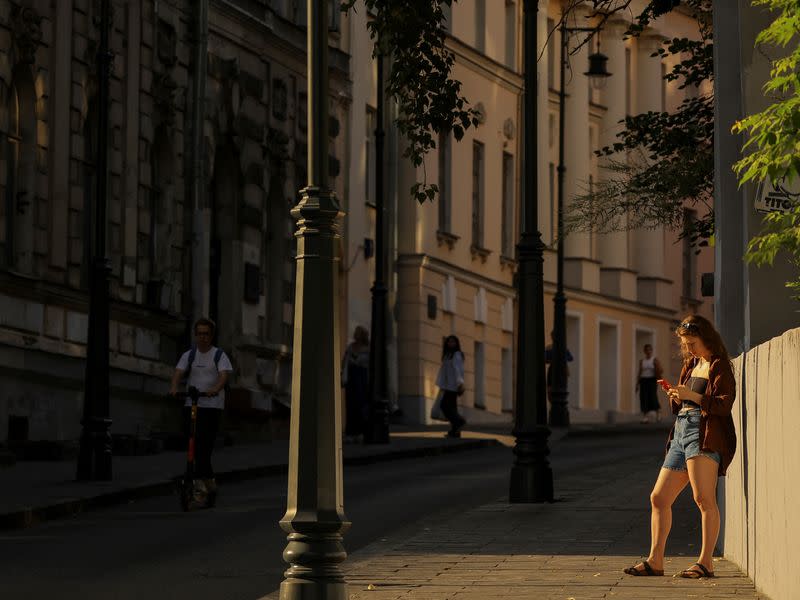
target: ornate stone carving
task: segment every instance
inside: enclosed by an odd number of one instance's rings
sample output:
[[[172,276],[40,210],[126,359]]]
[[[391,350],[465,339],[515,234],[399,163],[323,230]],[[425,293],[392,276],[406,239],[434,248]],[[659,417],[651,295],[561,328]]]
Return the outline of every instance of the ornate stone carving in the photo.
[[[487,116],[487,112],[485,106],[482,102],[478,102],[473,109],[476,111],[476,117],[479,124],[484,124],[486,120]]]
[[[42,18],[34,8],[23,5],[19,5],[12,8],[11,21],[12,34],[16,51],[16,62],[24,64],[33,64],[35,61],[35,54],[42,39],[42,31],[41,24]]]
[[[512,140],[515,136],[516,130],[514,122],[511,118],[507,118],[503,124],[503,134],[507,140]]]

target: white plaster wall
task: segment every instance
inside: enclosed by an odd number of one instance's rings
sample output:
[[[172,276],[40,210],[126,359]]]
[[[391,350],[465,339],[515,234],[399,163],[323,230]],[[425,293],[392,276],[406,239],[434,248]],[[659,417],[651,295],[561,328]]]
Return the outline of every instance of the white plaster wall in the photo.
[[[775,600],[795,598],[800,594],[800,571],[793,566],[800,536],[800,513],[796,510],[800,502],[800,436],[797,431],[800,420],[800,403],[797,398],[800,385],[800,329],[793,329],[756,347],[736,359],[737,395],[734,412],[738,443],[736,455],[719,487],[721,504],[724,508],[723,528],[720,543],[725,556],[740,566],[755,582],[758,589]]]

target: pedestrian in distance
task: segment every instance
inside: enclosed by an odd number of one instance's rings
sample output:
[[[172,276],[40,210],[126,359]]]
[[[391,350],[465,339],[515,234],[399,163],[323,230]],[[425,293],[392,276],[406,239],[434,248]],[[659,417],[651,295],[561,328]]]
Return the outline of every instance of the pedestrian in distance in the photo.
[[[346,422],[345,427],[345,443],[357,443],[362,441],[367,417],[369,385],[369,359],[370,343],[368,330],[362,326],[357,326],[354,331],[353,340],[347,347],[342,360],[341,381],[345,389]]]
[[[457,398],[464,393],[464,355],[461,350],[459,338],[454,335],[450,335],[444,340],[442,356],[442,363],[437,376],[436,385],[442,390],[441,407],[442,411],[450,424],[450,429],[445,436],[459,439],[461,430],[466,424],[466,420],[458,413]]]
[[[735,380],[730,359],[719,334],[708,320],[698,315],[692,315],[685,318],[676,329],[684,359],[678,385],[674,386],[663,380],[658,381],[667,391],[672,411],[677,417],[669,436],[665,460],[651,494],[651,548],[647,559],[623,571],[627,574],[637,576],[663,576],[665,546],[672,522],[672,504],[688,482],[691,486],[694,499],[701,513],[702,544],[699,558],[696,563],[676,575],[685,578],[715,577],[712,558],[720,527],[720,515],[716,500],[717,477],[724,475],[733,457],[736,446],[736,435],[731,410],[735,399]]]
[[[196,474],[202,483],[210,505],[218,492],[211,461],[215,440],[218,433],[225,400],[225,387],[232,369],[231,363],[226,353],[212,344],[216,327],[214,322],[207,318],[199,318],[194,325],[195,344],[180,357],[171,381],[170,392],[173,396],[177,394],[179,385],[184,381],[187,389],[193,387],[209,396],[199,398],[196,423],[195,444]],[[191,428],[191,400],[187,398],[183,411],[183,427],[188,439]]]
[[[555,332],[551,330],[551,344],[547,345],[545,349],[546,379],[546,387],[548,402],[552,402],[553,376],[553,372],[552,368],[554,355],[553,350],[553,346],[555,339]],[[570,373],[568,363],[575,359],[568,348],[565,348],[565,362],[566,360],[564,375],[566,380],[568,380]]]
[[[639,394],[640,404],[642,415],[641,423],[646,424],[655,421],[659,423],[661,419],[660,412],[660,405],[657,394],[657,381],[663,377],[663,369],[658,359],[653,356],[653,349],[651,344],[645,344],[643,348],[644,358],[639,359],[639,365],[636,386],[636,390]]]

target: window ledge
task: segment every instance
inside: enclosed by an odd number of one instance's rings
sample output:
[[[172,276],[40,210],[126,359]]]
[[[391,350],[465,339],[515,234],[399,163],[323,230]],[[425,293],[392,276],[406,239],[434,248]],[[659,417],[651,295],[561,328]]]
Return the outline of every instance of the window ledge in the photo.
[[[452,233],[440,230],[437,230],[436,235],[438,244],[440,247],[444,244],[446,244],[451,251],[453,249],[455,244],[461,237]]]
[[[479,256],[483,264],[485,263],[488,257],[491,253],[490,250],[474,244],[472,244],[470,248],[473,260],[474,259]]]
[[[500,258],[501,270],[508,268],[513,271],[516,269],[517,263],[516,259],[502,254],[501,253]]]

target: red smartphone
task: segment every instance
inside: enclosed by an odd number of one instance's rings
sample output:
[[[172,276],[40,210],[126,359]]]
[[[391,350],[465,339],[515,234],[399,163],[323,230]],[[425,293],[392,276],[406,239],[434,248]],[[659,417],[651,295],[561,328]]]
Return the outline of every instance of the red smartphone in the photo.
[[[668,392],[672,386],[671,385],[668,381],[664,379],[661,379],[657,381],[664,391]]]

